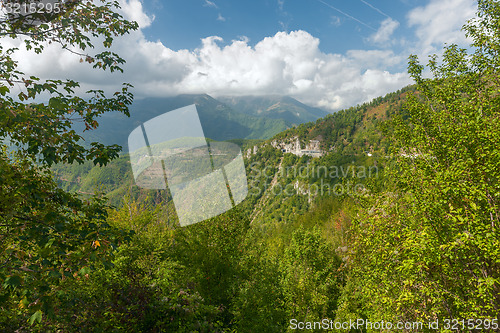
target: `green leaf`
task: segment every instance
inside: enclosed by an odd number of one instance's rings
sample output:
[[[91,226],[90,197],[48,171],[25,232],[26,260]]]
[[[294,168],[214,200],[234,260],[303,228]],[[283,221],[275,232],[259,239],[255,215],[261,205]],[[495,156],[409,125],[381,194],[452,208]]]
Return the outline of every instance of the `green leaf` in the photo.
[[[0,95],[4,96],[9,92],[9,88],[5,86],[0,86]]]
[[[89,274],[90,272],[90,268],[88,267],[82,267],[78,273],[78,274],[83,275]]]
[[[6,278],[3,285],[5,289],[6,288],[10,288],[14,289],[20,285],[21,285],[22,281],[22,279],[21,277],[17,275],[13,275]]]
[[[42,311],[40,310],[38,310],[30,317],[28,321],[30,325],[33,325],[34,322],[37,321],[40,323],[42,319]]]

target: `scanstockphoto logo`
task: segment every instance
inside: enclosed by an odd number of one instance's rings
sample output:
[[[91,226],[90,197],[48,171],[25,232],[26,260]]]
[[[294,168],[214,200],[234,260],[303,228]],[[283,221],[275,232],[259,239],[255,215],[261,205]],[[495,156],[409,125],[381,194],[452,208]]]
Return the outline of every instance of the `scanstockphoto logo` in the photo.
[[[197,223],[226,212],[245,199],[248,193],[248,188],[245,167],[241,151],[238,145],[227,142],[207,142],[195,104],[162,114],[143,123],[132,131],[128,138],[129,153],[135,182],[138,186],[147,189],[169,189],[172,195],[175,207],[181,227]]]

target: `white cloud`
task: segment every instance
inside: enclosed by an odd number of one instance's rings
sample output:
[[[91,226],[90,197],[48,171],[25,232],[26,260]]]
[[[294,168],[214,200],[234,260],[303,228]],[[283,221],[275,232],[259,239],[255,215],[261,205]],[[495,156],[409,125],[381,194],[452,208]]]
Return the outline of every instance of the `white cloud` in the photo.
[[[125,17],[130,20],[135,21],[139,24],[140,28],[144,28],[150,26],[153,20],[154,20],[154,16],[151,17],[144,13],[143,9],[142,4],[139,0],[131,0],[127,1],[121,1],[120,6],[121,4],[121,9]]]
[[[406,73],[392,73],[384,72],[384,68],[400,62],[402,58],[389,51],[351,51],[344,55],[322,53],[319,48],[319,40],[306,32],[301,30],[288,33],[280,32],[271,37],[264,38],[253,47],[249,45],[247,39],[234,40],[225,46],[221,37],[214,36],[203,39],[200,47],[192,51],[185,50],[173,51],[158,42],[154,43],[144,40],[138,41],[141,46],[128,62],[127,77],[135,72],[140,73],[141,77],[130,77],[130,81],[135,85],[139,94],[160,96],[184,93],[208,93],[214,95],[258,95],[275,94],[292,95],[309,104],[335,109],[351,106],[400,88],[410,82]],[[134,71],[141,63],[142,69]]]
[[[350,50],[346,52],[346,56],[353,61],[361,66],[359,70],[366,70],[372,68],[380,68],[382,69],[398,65],[406,61],[406,57],[401,55],[397,55],[391,50]]]
[[[390,46],[392,44],[391,37],[394,32],[399,26],[399,22],[394,20],[390,17],[382,21],[380,28],[376,32],[370,36],[369,41],[375,44],[380,45]]]
[[[218,7],[214,2],[207,0],[205,0],[205,2],[204,6],[216,8],[218,8]]]
[[[423,7],[418,7],[409,12],[408,17],[408,26],[417,28],[415,33],[420,42],[417,48],[417,52],[421,55],[427,55],[435,52],[443,47],[445,43],[451,44],[454,43],[464,45],[468,44],[464,34],[460,29],[468,19],[474,17],[477,5],[476,1],[472,0],[431,0],[430,3]]]
[[[335,110],[348,107],[398,89],[411,82],[406,72],[390,73],[385,68],[403,63],[406,59],[388,50],[352,50],[343,54],[324,53],[319,49],[320,40],[305,31],[279,32],[258,42],[253,47],[245,36],[225,44],[221,37],[213,36],[202,39],[200,46],[194,50],[172,50],[159,41],[148,41],[140,30],[115,40],[113,51],[123,56],[127,61],[124,74],[110,73],[89,69],[89,64],[79,62],[79,57],[62,50],[57,45],[51,44],[42,55],[37,55],[21,49],[17,57],[22,68],[31,75],[47,78],[74,79],[81,82],[84,89],[102,89],[109,92],[118,89],[121,82],[129,82],[135,86],[134,92],[137,97],[154,96],[168,96],[186,93],[207,93],[213,95],[262,95],[275,94],[290,95],[308,104]],[[143,23],[148,22],[138,0],[129,0],[124,7],[124,14],[142,18]],[[130,11],[135,5],[141,11],[137,14]]]
[[[219,12],[217,19],[218,21],[225,22],[226,20],[225,16],[224,18]]]

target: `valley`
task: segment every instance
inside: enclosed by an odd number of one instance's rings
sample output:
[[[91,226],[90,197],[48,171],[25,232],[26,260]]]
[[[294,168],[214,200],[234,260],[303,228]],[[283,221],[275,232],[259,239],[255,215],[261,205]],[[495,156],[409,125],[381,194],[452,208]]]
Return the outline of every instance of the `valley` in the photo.
[[[294,126],[267,139],[253,140],[229,140],[239,145],[243,154],[249,182],[249,195],[242,205],[253,221],[263,224],[297,220],[297,212],[305,212],[311,208],[317,200],[330,196],[345,196],[342,182],[349,182],[361,189],[367,181],[372,182],[380,181],[378,170],[382,171],[385,159],[389,152],[388,145],[379,125],[400,109],[406,95],[415,88],[410,86],[402,90],[377,99],[368,103],[332,114],[314,121]],[[92,193],[96,190],[104,191],[113,205],[121,207],[123,195],[130,195],[135,199],[142,197],[151,197],[167,199],[167,194],[138,188],[134,183],[128,156],[125,149],[122,156],[105,167],[92,167],[89,163],[76,167],[58,166],[53,168],[59,184],[63,189],[85,193]],[[377,177],[362,175],[355,172],[338,172],[353,169],[358,167],[377,168]],[[203,121],[204,104],[198,100],[215,102],[208,97],[195,97]],[[318,173],[301,173],[297,171],[311,169],[324,170]],[[338,168],[335,177],[330,177],[333,167]],[[183,96],[183,103],[192,101],[191,97]],[[206,132],[213,133],[208,125]],[[285,189],[294,195],[284,194]],[[153,115],[148,112],[146,119]],[[106,126],[106,120],[100,124]],[[128,133],[123,131],[122,137]]]

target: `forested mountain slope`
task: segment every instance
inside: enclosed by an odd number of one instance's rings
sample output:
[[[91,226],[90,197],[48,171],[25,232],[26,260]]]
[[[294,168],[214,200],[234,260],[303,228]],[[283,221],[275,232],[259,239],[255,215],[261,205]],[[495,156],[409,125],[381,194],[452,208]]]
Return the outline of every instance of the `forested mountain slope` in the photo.
[[[376,99],[368,103],[337,112],[324,118],[289,129],[268,140],[255,145],[247,145],[245,152],[250,191],[248,199],[244,203],[252,216],[251,220],[261,223],[282,222],[291,221],[314,205],[315,200],[344,196],[366,190],[365,185],[369,182],[372,186],[382,182],[384,166],[389,154],[389,142],[383,132],[383,125],[394,113],[402,113],[402,107],[408,92],[414,91],[414,85]]]
[[[348,176],[347,168],[351,164],[351,176],[354,161],[363,163],[375,163],[376,157],[385,156],[388,147],[378,125],[390,117],[391,113],[401,109],[402,102],[407,92],[413,90],[413,87],[407,87],[400,91],[389,94],[359,106],[339,111],[313,122],[305,123],[282,132],[267,141],[237,140],[243,151],[250,184],[248,203],[248,210],[252,210],[254,204],[260,215],[264,212],[258,207],[256,202],[265,191],[260,185],[270,187],[265,182],[261,184],[264,168],[270,177],[269,184],[275,175],[269,173],[270,167],[274,170],[286,170],[292,168],[297,171],[302,167],[309,165],[316,169],[320,166],[336,166],[344,168],[343,176],[339,168],[339,176],[332,179],[327,174],[328,182],[334,184]],[[114,205],[121,205],[122,198],[129,192],[136,199],[143,191],[134,185],[128,154],[125,154],[105,167],[93,166],[90,162],[80,165],[60,165],[53,168],[59,184],[62,188],[84,194],[94,193],[97,189],[106,193]],[[304,148],[311,140],[317,141],[323,156],[319,158],[301,157],[291,154],[283,153],[276,143],[294,143],[298,140]],[[322,180],[318,178],[302,179],[296,175],[286,180],[277,177],[285,186],[292,182],[297,182],[296,195],[291,196],[290,200],[302,200],[307,191],[303,190]],[[101,126],[113,139],[127,133],[122,126],[112,126],[114,116],[112,115],[105,121],[101,121]],[[205,102],[217,103],[208,96],[197,96],[195,100],[202,104],[200,115],[203,119]],[[191,101],[192,96],[185,96],[186,100],[178,100],[179,106]],[[148,120],[152,113],[148,112],[140,117]],[[296,208],[302,211],[306,211],[308,204]],[[275,210],[273,216],[282,214],[281,210]],[[164,100],[158,100],[159,105],[163,105]],[[217,112],[217,107],[213,107],[211,112]],[[312,199],[305,199],[306,203],[310,203]],[[276,198],[277,203],[284,198]],[[114,135],[111,126],[118,134]],[[281,164],[282,169],[277,168]],[[253,187],[258,183],[259,187]],[[205,101],[199,102],[200,98]]]
[[[378,125],[400,111],[406,95],[414,87],[410,87],[362,105],[338,112],[318,121],[292,128],[266,141],[240,141],[247,170],[249,195],[237,208],[208,221],[185,228],[175,228],[175,210],[167,192],[141,189],[134,185],[127,154],[101,168],[86,163],[80,166],[56,166],[54,170],[60,186],[85,196],[101,188],[119,209],[111,214],[112,223],[137,231],[137,240],[133,250],[150,256],[147,262],[133,254],[124,254],[126,261],[133,260],[134,265],[151,265],[150,260],[163,260],[167,265],[149,277],[130,271],[126,274],[140,275],[146,281],[158,281],[166,274],[173,274],[177,282],[166,289],[174,293],[179,289],[186,293],[178,302],[189,296],[199,307],[197,313],[208,318],[216,318],[243,331],[281,332],[287,328],[289,316],[313,320],[319,316],[335,319],[345,275],[341,269],[346,263],[350,240],[348,231],[353,217],[359,208],[359,203],[353,198],[381,187],[387,150],[386,139]],[[300,149],[285,153],[282,147],[295,144],[298,140],[300,148],[305,148],[312,141],[317,141],[321,156],[313,157]],[[197,325],[199,319],[188,317],[185,325]],[[128,264],[119,264],[118,271],[131,270]],[[182,324],[166,321],[164,328]],[[125,288],[115,281],[109,288]],[[194,281],[194,289],[185,286],[188,280]],[[154,308],[165,307],[155,301]],[[138,291],[131,291],[134,297],[139,297]],[[191,279],[183,274],[195,274]],[[218,325],[211,319],[208,325]],[[225,308],[210,307],[223,304]],[[155,254],[146,249],[152,246]],[[164,311],[173,311],[167,306]]]

